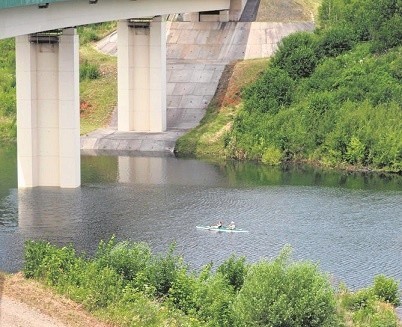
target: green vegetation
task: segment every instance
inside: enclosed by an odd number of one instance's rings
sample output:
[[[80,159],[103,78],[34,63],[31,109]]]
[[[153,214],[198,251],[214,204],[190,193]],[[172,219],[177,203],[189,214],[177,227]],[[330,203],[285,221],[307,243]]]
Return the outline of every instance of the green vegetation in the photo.
[[[389,35],[393,36],[402,13],[395,1],[340,1],[324,0],[320,11],[321,28],[312,33],[296,33],[284,39],[264,74],[258,81],[246,89],[243,94],[244,106],[236,116],[233,128],[227,137],[227,153],[234,158],[260,160],[268,157],[267,163],[275,163],[280,152],[282,161],[310,161],[332,166],[349,165],[394,171],[402,171],[402,88],[400,72],[401,66],[401,36],[383,38],[384,29],[390,28]]]
[[[15,63],[14,39],[8,39],[4,40],[0,40],[0,54],[1,52],[0,61],[0,140],[4,143],[14,142],[16,138],[16,94]]]
[[[80,36],[80,88],[81,134],[85,134],[107,125],[111,116],[111,112],[116,105],[117,101],[117,63],[116,58],[99,52],[94,48],[93,43],[103,38],[116,29],[116,22],[106,22],[108,23],[95,24],[77,28]]]
[[[194,156],[221,159],[225,158],[225,137],[227,133],[232,127],[234,118],[241,102],[241,89],[255,81],[263,72],[266,68],[268,59],[257,59],[255,60],[243,61],[227,66],[226,70],[223,72],[223,76],[215,97],[208,107],[206,114],[198,127],[192,130],[177,141],[175,149],[176,153],[180,156]]]
[[[81,133],[84,134],[103,126],[106,125],[110,117],[110,111],[115,106],[117,99],[116,62],[116,58],[102,54],[93,49],[93,42],[98,40],[104,37],[116,28],[116,22],[108,22],[110,23],[94,24],[78,28],[81,46],[80,53],[80,75],[81,83],[80,87],[81,97]],[[14,39],[0,40],[0,141],[3,143],[14,143],[16,139],[16,90],[15,67],[15,44]]]
[[[220,139],[223,144],[218,153],[225,158],[256,160],[273,165],[289,162],[306,162],[326,166],[357,169],[365,168],[397,172],[402,171],[402,86],[401,81],[402,53],[402,8],[398,0],[368,1],[324,0],[319,11],[319,27],[314,33],[300,32],[283,39],[275,56],[271,59],[264,72],[255,82],[243,89],[241,105],[237,107],[212,109],[210,114],[221,118],[221,112],[230,111],[233,118],[225,123],[232,126]],[[197,148],[204,135],[203,128],[210,133],[208,124],[213,124],[208,120],[183,140],[179,140],[177,150],[179,154],[201,156]],[[193,150],[182,151],[193,136]]]
[[[79,303],[101,319],[120,326],[229,326],[233,327],[254,326],[270,326],[274,327],[301,326],[398,327],[397,319],[393,306],[399,305],[398,282],[381,275],[375,278],[373,286],[353,293],[342,287],[336,292],[331,285],[329,277],[319,271],[318,266],[310,262],[294,262],[291,258],[291,249],[286,246],[275,260],[262,260],[254,264],[247,264],[245,259],[232,256],[213,271],[212,263],[205,266],[198,272],[191,271],[180,256],[176,254],[172,245],[165,255],[154,255],[145,243],[116,242],[113,238],[106,243],[101,242],[92,260],[77,254],[71,246],[58,248],[47,243],[30,241],[26,243],[24,275],[42,282]]]

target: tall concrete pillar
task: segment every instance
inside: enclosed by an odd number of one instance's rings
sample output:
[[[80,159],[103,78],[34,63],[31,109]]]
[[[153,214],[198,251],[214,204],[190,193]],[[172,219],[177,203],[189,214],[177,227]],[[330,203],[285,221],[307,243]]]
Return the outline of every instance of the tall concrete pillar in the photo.
[[[65,188],[72,188],[80,186],[80,142],[79,109],[79,42],[75,29],[64,29],[61,35],[50,34],[44,35],[24,35],[16,38],[16,65],[17,95],[17,145],[18,167],[18,184],[19,188],[41,186],[57,186]]]
[[[120,21],[118,24],[118,130],[123,131],[154,132],[161,132],[166,130],[166,22],[161,17],[157,17],[150,21],[139,20],[135,21]]]

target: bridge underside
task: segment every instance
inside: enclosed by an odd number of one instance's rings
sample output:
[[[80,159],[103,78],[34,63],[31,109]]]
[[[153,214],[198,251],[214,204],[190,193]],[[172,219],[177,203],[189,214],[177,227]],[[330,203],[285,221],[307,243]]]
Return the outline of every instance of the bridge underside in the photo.
[[[64,1],[51,3],[45,8],[37,5],[38,4],[2,9],[0,11],[0,39],[50,30],[102,22],[109,21],[114,21],[135,18],[151,17],[179,13],[221,10],[229,9],[231,5],[231,0],[104,0],[95,1],[87,0],[68,0]],[[242,0],[232,0],[235,2]]]
[[[119,47],[118,54],[118,103],[119,117],[118,128],[122,131],[153,132],[162,132],[166,130],[166,25],[163,14],[199,11],[229,9],[230,0],[135,0],[105,0],[99,1],[67,0],[59,2],[53,2],[46,6],[31,5],[0,10],[0,39],[16,36],[18,165],[18,184],[19,188],[42,186],[56,186],[66,188],[72,188],[80,186],[80,133],[79,110],[79,41],[74,26],[113,20],[118,20]],[[40,32],[60,30],[61,32]],[[147,20],[137,19],[148,16]]]

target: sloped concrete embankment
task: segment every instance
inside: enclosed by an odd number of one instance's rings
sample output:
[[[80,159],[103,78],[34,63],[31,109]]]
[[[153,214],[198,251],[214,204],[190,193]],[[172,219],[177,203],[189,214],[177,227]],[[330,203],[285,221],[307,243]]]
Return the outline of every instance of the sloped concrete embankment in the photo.
[[[267,22],[230,22],[226,23],[210,22],[173,22],[168,24],[167,51],[167,132],[159,133],[118,132],[114,123],[106,129],[99,130],[82,137],[81,142],[81,149],[86,151],[97,150],[112,150],[122,152],[172,153],[177,139],[187,131],[198,125],[216,91],[226,65],[231,62],[237,60],[270,57],[276,50],[281,39],[290,34],[297,31],[311,31],[315,28],[312,22],[281,23]],[[99,50],[112,55],[117,55],[117,34],[113,33],[98,44]]]

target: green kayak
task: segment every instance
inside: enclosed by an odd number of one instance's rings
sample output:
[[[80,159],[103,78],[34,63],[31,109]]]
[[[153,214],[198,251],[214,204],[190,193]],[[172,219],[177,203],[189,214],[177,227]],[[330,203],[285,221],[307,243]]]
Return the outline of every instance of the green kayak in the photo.
[[[222,227],[212,226],[196,226],[197,229],[201,229],[213,231],[224,232],[242,233],[247,233],[248,231],[242,229],[236,228],[234,228],[234,229],[223,226]]]

